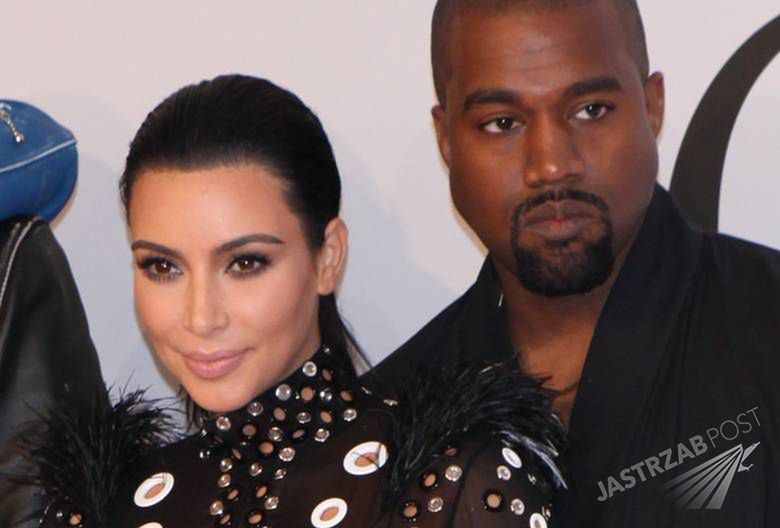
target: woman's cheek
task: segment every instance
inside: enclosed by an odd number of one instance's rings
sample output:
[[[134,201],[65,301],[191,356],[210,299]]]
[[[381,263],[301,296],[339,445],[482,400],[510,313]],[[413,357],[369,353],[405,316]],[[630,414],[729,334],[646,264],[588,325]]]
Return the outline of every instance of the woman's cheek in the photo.
[[[165,338],[171,338],[176,334],[177,320],[180,316],[181,307],[180,300],[177,301],[174,288],[166,288],[150,281],[144,277],[140,277],[136,279],[135,293],[137,314],[142,328],[157,356],[163,356]],[[172,285],[163,285],[167,287]]]

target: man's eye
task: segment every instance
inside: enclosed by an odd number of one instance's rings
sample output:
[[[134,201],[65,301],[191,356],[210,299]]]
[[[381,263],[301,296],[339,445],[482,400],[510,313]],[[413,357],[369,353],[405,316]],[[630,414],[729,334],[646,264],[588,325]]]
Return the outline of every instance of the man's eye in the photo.
[[[153,257],[145,259],[139,263],[139,266],[147,277],[153,280],[161,282],[166,281],[173,280],[176,276],[181,275],[181,270],[174,264],[170,261],[164,258]]]
[[[574,118],[581,120],[595,120],[604,117],[612,108],[606,104],[598,103],[593,103],[587,105],[574,114]]]
[[[227,269],[228,273],[240,276],[250,275],[261,272],[270,265],[270,260],[268,257],[261,255],[245,255],[236,257],[233,259]]]
[[[507,117],[499,117],[481,125],[480,128],[489,133],[498,134],[518,127],[522,124],[513,118]]]

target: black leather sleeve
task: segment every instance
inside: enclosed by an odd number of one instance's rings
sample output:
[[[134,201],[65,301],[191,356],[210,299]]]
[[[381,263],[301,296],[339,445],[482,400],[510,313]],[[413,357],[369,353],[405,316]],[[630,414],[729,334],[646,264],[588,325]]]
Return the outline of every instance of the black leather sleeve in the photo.
[[[66,258],[45,221],[31,218],[17,218],[0,222],[0,527],[31,527],[39,525],[35,514],[45,506],[34,488],[20,485],[12,475],[30,475],[31,471],[22,460],[19,438],[35,433],[33,422],[37,417],[36,412],[53,406],[55,402],[65,400],[89,408],[98,401],[106,402],[107,398],[96,353],[90,338],[86,317]]]

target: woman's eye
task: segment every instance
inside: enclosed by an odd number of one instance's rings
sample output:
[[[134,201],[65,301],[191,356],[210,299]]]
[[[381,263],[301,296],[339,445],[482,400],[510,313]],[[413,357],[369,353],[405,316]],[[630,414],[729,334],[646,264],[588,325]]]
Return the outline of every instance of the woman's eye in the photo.
[[[270,264],[270,260],[266,257],[261,255],[246,255],[234,258],[228,267],[227,271],[228,273],[240,276],[251,275],[262,271]]]
[[[518,127],[522,124],[513,118],[507,117],[499,117],[481,125],[480,128],[488,133],[499,134]]]
[[[154,257],[156,258],[151,258],[145,259],[139,263],[139,266],[147,277],[153,280],[161,282],[166,281],[173,280],[176,276],[181,275],[181,271],[177,266],[167,259]]]
[[[574,116],[576,119],[583,120],[595,120],[604,117],[612,108],[606,104],[598,103],[593,103],[587,105],[578,111]]]

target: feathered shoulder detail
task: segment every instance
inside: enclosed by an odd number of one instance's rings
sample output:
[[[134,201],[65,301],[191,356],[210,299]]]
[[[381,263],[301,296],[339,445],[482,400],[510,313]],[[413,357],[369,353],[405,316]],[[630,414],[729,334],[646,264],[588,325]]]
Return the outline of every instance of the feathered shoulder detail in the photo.
[[[176,439],[174,422],[171,416],[172,406],[160,400],[145,400],[145,390],[119,394],[113,405],[97,403],[90,409],[84,409],[64,402],[40,415],[41,429],[36,436],[25,439],[23,447],[27,457],[33,468],[33,475],[26,479],[39,488],[45,496],[46,511],[40,512],[42,518],[56,517],[66,525],[77,525],[86,528],[102,528],[108,526],[111,503],[129,472],[144,454]]]
[[[516,360],[498,363],[479,361],[466,362],[439,372],[432,372],[422,367],[405,384],[399,396],[392,438],[396,451],[395,456],[391,457],[384,500],[386,506],[394,504],[400,497],[407,483],[418,478],[429,464],[451,444],[471,431],[497,436],[507,447],[519,448],[535,455],[545,468],[550,481],[556,488],[566,486],[555,460],[566,442],[562,424],[553,411],[550,400],[551,392],[541,388],[541,382],[521,373]]]

